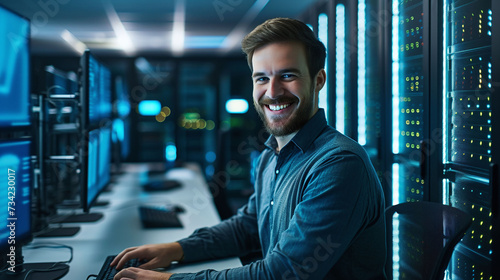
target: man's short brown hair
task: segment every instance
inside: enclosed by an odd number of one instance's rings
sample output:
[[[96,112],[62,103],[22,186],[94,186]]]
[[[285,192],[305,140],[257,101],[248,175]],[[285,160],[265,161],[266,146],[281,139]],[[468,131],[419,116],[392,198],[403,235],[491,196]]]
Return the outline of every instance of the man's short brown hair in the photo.
[[[246,54],[249,67],[252,71],[252,60],[255,50],[271,43],[294,41],[302,43],[305,47],[307,63],[311,78],[312,80],[318,72],[325,66],[326,51],[325,46],[319,41],[312,30],[305,24],[298,20],[287,18],[274,18],[266,21],[258,26],[245,37],[242,41],[242,51]]]

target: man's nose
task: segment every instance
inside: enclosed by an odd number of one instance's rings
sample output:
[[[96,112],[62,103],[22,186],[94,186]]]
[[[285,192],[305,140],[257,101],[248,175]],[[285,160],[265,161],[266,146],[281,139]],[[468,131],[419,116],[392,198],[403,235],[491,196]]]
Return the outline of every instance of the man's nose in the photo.
[[[284,94],[284,90],[281,81],[277,78],[272,78],[269,80],[268,87],[266,94],[269,98],[274,99],[275,99]]]

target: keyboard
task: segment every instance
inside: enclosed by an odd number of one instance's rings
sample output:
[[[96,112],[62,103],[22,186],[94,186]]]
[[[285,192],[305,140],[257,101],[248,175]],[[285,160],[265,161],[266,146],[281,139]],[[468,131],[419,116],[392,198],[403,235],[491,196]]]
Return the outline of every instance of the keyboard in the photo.
[[[113,280],[113,278],[118,271],[114,268],[116,267],[111,267],[110,264],[112,261],[116,256],[108,256],[105,261],[100,271],[96,280]],[[137,267],[144,263],[143,261],[139,261],[138,259],[134,259],[129,261],[125,264],[124,268],[133,267]]]
[[[183,186],[182,185],[179,181],[173,180],[153,180],[149,181],[143,185],[143,189],[148,192],[161,191],[166,191],[179,188]]]
[[[178,217],[176,212],[163,209],[159,208],[144,206],[140,206],[139,209],[140,219],[144,228],[182,228],[183,226]]]

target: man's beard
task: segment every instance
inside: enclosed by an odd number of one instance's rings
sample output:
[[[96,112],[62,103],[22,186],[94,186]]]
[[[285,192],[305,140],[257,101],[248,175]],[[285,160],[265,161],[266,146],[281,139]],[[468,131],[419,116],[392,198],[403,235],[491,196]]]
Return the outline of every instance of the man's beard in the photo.
[[[312,97],[304,98],[300,104],[296,109],[290,116],[286,116],[288,119],[284,125],[280,126],[272,126],[267,117],[264,110],[265,105],[274,104],[294,103],[298,105],[298,98],[282,97],[275,99],[263,98],[256,103],[254,101],[254,106],[258,114],[263,122],[267,132],[275,136],[279,137],[289,135],[301,129],[307,122],[311,117],[313,110],[313,106]],[[275,119],[273,120],[279,121],[279,119]],[[313,95],[314,97],[314,91],[312,91]]]

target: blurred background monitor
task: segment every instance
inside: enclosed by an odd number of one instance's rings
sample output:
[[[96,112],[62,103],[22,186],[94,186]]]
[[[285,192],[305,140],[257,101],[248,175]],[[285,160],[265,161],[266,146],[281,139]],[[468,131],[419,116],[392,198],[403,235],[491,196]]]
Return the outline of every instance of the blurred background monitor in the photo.
[[[104,120],[111,120],[112,105],[111,104],[111,74],[109,69],[101,63],[87,50],[82,56],[80,64],[82,71],[81,81],[82,89],[81,95],[82,111],[82,121],[84,129],[96,127]]]
[[[130,117],[131,105],[129,99],[129,95],[128,86],[124,79],[120,76],[117,76],[114,81],[113,121],[112,128],[112,137],[113,151],[115,151],[113,162],[120,162],[124,161],[128,158],[130,147],[130,142],[129,138],[130,130]]]
[[[29,41],[30,25],[28,20],[0,6],[0,128],[24,126],[30,125],[30,106],[29,101],[30,87],[29,78],[30,80]]]
[[[128,86],[124,79],[120,76],[115,77],[115,97],[113,110],[114,112],[114,116],[118,118],[126,118],[129,116],[131,109],[128,93]]]
[[[98,144],[99,154],[98,182],[98,192],[100,193],[106,188],[110,181],[111,157],[111,128],[109,125],[100,128],[99,133],[99,140]]]
[[[75,94],[78,90],[78,84],[77,75],[73,72],[65,72],[50,65],[45,67],[44,71],[45,73],[45,81],[40,84],[45,84],[45,88],[40,90],[50,95],[59,94]]]
[[[127,117],[126,119],[117,118],[113,120],[112,129],[113,129],[112,134],[112,140],[114,147],[114,149],[117,148],[118,152],[119,161],[125,161],[129,155],[130,147],[130,121]]]
[[[81,199],[84,210],[88,212],[91,204],[95,201],[99,192],[98,174],[99,172],[99,147],[100,129],[94,129],[89,132],[85,137],[88,141],[84,145],[84,149],[82,159],[82,170],[81,191],[82,195]]]
[[[28,140],[4,140],[0,142],[0,167],[5,176],[0,176],[0,180],[1,184],[4,188],[3,195],[0,196],[0,224],[0,241],[1,255],[4,256],[11,245],[20,246],[27,243],[32,240],[31,227],[31,187],[30,148],[31,142]],[[8,226],[12,221],[15,225],[15,240],[10,239],[11,231]]]
[[[111,155],[111,126],[103,126],[103,127],[89,131],[85,138],[89,140],[83,145],[82,158],[81,191],[81,200],[84,212],[89,212],[91,207],[94,205],[99,195],[108,185],[110,181]]]

